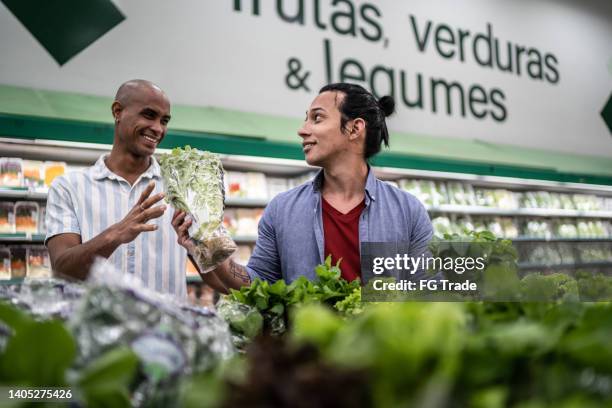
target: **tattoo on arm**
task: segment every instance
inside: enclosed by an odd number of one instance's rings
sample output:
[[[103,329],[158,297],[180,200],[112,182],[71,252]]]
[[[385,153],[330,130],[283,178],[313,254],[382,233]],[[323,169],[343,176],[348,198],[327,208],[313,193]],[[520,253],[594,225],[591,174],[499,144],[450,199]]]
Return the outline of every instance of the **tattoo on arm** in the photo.
[[[250,284],[251,281],[249,276],[245,268],[242,266],[236,263],[232,260],[230,260],[230,275],[234,278],[240,280],[246,284]]]

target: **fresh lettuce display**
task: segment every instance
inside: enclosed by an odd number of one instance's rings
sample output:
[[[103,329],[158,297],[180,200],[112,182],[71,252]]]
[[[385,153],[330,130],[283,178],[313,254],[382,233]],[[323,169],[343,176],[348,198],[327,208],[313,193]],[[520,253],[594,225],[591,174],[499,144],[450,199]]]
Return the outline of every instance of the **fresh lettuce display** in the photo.
[[[189,230],[189,234],[196,244],[196,253],[192,254],[200,266],[202,272],[208,272],[229,257],[237,248],[235,244],[223,226],[224,196],[223,169],[219,156],[209,152],[202,152],[187,146],[183,148],[175,148],[171,153],[162,155],[159,159],[167,201],[178,210],[184,211],[191,216],[193,223]]]

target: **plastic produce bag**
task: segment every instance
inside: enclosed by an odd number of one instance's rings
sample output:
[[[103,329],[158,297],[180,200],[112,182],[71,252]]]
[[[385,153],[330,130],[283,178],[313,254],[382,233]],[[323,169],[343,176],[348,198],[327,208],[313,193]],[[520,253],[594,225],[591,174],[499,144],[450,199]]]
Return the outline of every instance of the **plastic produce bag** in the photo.
[[[167,201],[176,209],[184,211],[190,215],[193,222],[188,232],[196,245],[196,252],[192,255],[198,263],[203,273],[209,272],[226,259],[237,249],[236,245],[223,225],[224,197],[223,168],[218,155],[208,152],[202,152],[187,146],[183,149],[177,147],[169,154],[162,155],[160,159],[161,171],[164,182]]]

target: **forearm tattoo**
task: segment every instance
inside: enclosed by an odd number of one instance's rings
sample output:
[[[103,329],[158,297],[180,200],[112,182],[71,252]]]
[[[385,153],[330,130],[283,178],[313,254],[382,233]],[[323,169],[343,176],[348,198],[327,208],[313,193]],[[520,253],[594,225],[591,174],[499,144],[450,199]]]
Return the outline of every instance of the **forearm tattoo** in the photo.
[[[251,281],[245,267],[236,263],[232,260],[230,260],[230,275],[234,278],[239,280],[249,285]]]

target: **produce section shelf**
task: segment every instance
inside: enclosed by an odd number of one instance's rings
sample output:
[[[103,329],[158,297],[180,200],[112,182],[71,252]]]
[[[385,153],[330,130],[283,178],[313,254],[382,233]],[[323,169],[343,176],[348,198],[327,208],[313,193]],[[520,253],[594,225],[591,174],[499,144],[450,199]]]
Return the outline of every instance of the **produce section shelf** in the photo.
[[[0,198],[17,199],[33,200],[42,201],[46,200],[47,196],[47,191],[33,191],[27,188],[6,188],[2,187],[4,188],[0,188]]]
[[[551,238],[529,237],[519,237],[510,239],[514,242],[567,242],[571,243],[573,242],[577,243],[590,242],[612,242],[612,237],[581,237],[571,238],[567,237],[561,238]]]
[[[250,207],[248,208],[265,207],[269,203],[269,199],[258,199],[240,198],[236,198],[232,197],[225,200],[225,205],[229,207]]]
[[[203,281],[201,277],[196,275],[187,275],[186,278],[187,283],[202,283]]]
[[[17,233],[16,233],[11,234],[0,234],[0,242],[7,243],[20,243],[24,242],[31,243],[43,243],[45,238],[44,234]]]
[[[518,266],[520,270],[532,270],[543,269],[541,270],[552,269],[558,270],[565,269],[588,268],[601,268],[603,267],[612,268],[612,259],[607,261],[598,261],[584,262],[570,263],[552,264],[530,263],[519,263]]]
[[[0,285],[12,285],[19,284],[23,283],[24,279],[25,278],[16,278],[12,279],[0,280]]]
[[[427,207],[428,211],[434,213],[466,214],[473,215],[508,216],[537,217],[572,218],[589,218],[612,219],[612,211],[586,211],[574,210],[527,208],[515,209],[504,209],[479,206],[445,205],[441,205],[436,207]]]

